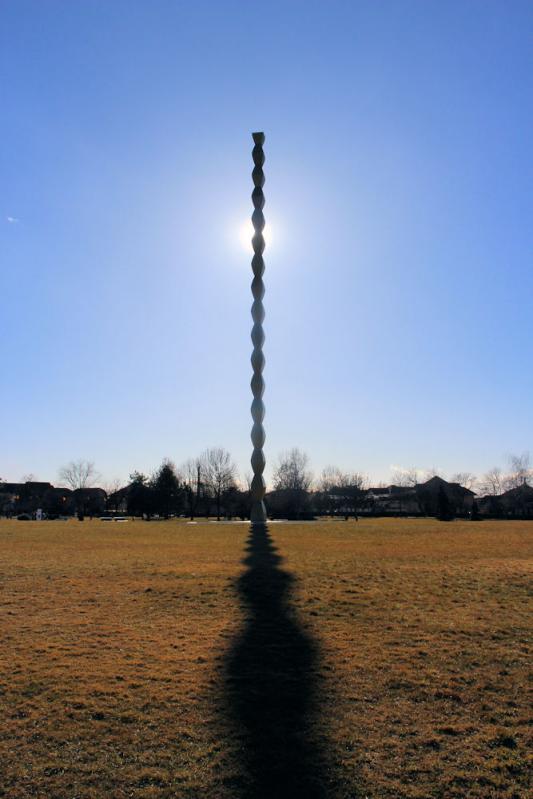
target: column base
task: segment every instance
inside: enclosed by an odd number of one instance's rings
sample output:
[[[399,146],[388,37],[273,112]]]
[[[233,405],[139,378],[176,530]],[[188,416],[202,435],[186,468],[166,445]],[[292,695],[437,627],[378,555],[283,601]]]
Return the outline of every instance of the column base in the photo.
[[[258,502],[254,502],[251,509],[250,520],[253,525],[265,525],[267,522],[267,516],[265,506],[263,501]]]

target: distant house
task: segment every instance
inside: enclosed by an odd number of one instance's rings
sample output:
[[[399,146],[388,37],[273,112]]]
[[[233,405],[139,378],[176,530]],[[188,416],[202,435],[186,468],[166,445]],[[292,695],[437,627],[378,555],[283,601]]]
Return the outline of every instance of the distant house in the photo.
[[[0,514],[7,515],[22,513],[33,514],[39,509],[43,510],[47,515],[57,515],[71,513],[73,509],[70,500],[71,490],[64,488],[56,488],[48,482],[29,481],[24,483],[0,483]]]
[[[273,518],[300,519],[313,518],[314,515],[310,506],[310,498],[308,492],[303,489],[276,489],[267,493],[265,500],[269,517]]]
[[[2,482],[0,485],[0,514],[8,516],[12,515],[15,511],[16,503],[18,499],[21,484],[7,483]]]
[[[56,516],[69,515],[74,512],[73,492],[70,488],[52,487],[47,493],[43,508],[47,515]]]
[[[123,514],[127,513],[128,509],[128,501],[131,491],[131,484],[130,484],[112,493],[107,496],[107,510]]]
[[[77,512],[81,512],[88,515],[100,515],[106,508],[106,492],[100,488],[86,488],[73,490],[62,487],[55,487],[49,482],[28,481],[24,483],[0,483],[0,514],[9,516],[21,513],[33,515],[40,509],[48,516],[70,515]]]
[[[501,497],[498,495],[487,495],[476,499],[476,503],[478,512],[481,517],[494,518],[500,518],[504,517],[505,513],[503,504],[501,502]]]
[[[363,494],[361,500],[361,512],[376,515],[424,515],[435,516],[439,515],[442,498],[441,492],[444,492],[454,516],[466,516],[471,513],[475,494],[457,483],[451,483],[439,477],[435,476],[424,483],[413,486],[401,486],[393,485],[368,488]]]
[[[390,494],[390,490],[391,486],[379,486],[377,487],[370,487],[365,490],[365,494],[368,500],[376,502],[383,500],[388,498]]]
[[[486,496],[478,500],[478,505],[479,511],[482,516],[501,518],[533,518],[533,487],[526,483],[509,490],[498,496]]]
[[[424,483],[416,485],[415,489],[421,512],[426,515],[435,516],[439,514],[439,508],[441,492],[444,492],[454,516],[464,516],[469,515],[472,511],[475,493],[457,483],[451,483],[438,476],[435,476]]]
[[[501,495],[500,500],[505,510],[508,514],[516,517],[533,518],[533,487],[525,483],[517,487],[509,490]]]
[[[91,516],[101,515],[106,510],[106,492],[100,488],[77,488],[72,493],[72,498],[75,506],[76,512]]]
[[[371,488],[367,489],[365,497],[365,508],[372,513],[382,513],[394,515],[419,515],[420,509],[417,495],[414,487],[408,487],[391,485],[386,487]]]
[[[53,488],[50,482],[29,481],[21,485],[19,492],[17,504],[17,513],[23,513],[34,514],[38,509],[42,509],[46,501],[46,497]]]

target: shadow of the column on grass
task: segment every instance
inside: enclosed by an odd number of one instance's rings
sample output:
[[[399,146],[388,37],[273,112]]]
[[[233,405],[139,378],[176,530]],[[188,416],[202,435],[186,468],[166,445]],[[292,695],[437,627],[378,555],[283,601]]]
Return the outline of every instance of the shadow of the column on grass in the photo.
[[[322,799],[326,796],[324,767],[326,762],[314,735],[317,716],[316,675],[318,652],[312,637],[301,628],[290,606],[290,591],[294,578],[280,567],[280,560],[267,528],[252,527],[247,544],[246,570],[237,582],[238,593],[247,613],[244,629],[230,650],[226,664],[226,698],[241,746],[246,778],[234,794],[243,799],[280,799],[304,796],[310,799]]]

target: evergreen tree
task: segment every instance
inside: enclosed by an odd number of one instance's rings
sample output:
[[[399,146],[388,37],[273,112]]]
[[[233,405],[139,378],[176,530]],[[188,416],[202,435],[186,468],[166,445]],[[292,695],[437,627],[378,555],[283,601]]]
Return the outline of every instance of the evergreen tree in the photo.
[[[131,483],[129,489],[127,500],[127,509],[129,515],[136,516],[142,516],[145,514],[149,517],[153,511],[153,493],[147,477],[143,474],[136,471],[130,475]]]
[[[156,509],[158,513],[168,519],[170,514],[178,511],[181,505],[182,496],[182,492],[174,464],[169,460],[165,459],[162,463],[152,482],[155,498]]]

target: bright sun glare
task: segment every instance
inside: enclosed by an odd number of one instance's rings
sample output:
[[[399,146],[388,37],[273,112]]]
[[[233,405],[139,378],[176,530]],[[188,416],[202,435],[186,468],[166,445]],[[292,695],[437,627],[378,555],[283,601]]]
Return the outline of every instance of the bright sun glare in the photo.
[[[241,225],[239,233],[240,242],[245,250],[251,254],[253,251],[251,241],[254,231],[251,219],[248,219]],[[271,229],[268,223],[265,226],[263,233],[265,241],[266,247],[270,247],[272,240]]]

